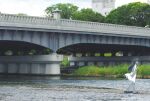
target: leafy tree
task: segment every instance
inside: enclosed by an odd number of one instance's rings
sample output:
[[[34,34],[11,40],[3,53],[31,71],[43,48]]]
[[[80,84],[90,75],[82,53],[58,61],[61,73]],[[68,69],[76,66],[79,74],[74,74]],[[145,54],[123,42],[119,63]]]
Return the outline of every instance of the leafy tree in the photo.
[[[96,12],[95,13],[92,9],[86,8],[88,9],[81,9],[81,10],[74,13],[72,17],[72,19],[77,20],[87,21],[98,22],[104,22],[104,16],[103,16],[100,14]]]
[[[22,16],[28,16],[28,15],[23,13],[19,13],[15,15]]]
[[[147,25],[150,25],[150,5],[145,3],[135,2],[136,3],[131,3],[127,5],[122,5],[124,6],[119,7],[116,9],[110,12],[108,16],[106,18],[106,22],[116,24],[130,25],[137,26],[143,26],[143,27]]]
[[[68,3],[65,4],[59,3],[55,5],[53,5],[51,6],[46,8],[45,13],[46,11],[47,15],[51,15],[53,11],[57,9],[61,10],[61,18],[65,19],[69,19],[73,16],[71,15],[78,10],[78,7],[72,4]]]

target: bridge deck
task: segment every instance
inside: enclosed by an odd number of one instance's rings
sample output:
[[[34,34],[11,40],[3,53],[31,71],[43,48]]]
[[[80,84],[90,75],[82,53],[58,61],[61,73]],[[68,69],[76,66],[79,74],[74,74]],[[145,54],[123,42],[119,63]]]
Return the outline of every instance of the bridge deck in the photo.
[[[42,17],[24,16],[20,16],[8,14],[0,14],[0,29],[5,29],[3,28],[10,29],[15,29],[20,30],[24,29],[29,30],[46,31],[61,32],[63,31],[69,33],[76,33],[78,32],[84,34],[100,34],[111,35],[109,34],[116,36],[116,35],[126,36],[126,37],[131,36],[143,37],[150,38],[150,28],[137,27],[133,26],[129,26],[112,24],[101,23],[91,22],[81,21],[69,20],[59,19],[59,20],[47,18],[46,17]]]

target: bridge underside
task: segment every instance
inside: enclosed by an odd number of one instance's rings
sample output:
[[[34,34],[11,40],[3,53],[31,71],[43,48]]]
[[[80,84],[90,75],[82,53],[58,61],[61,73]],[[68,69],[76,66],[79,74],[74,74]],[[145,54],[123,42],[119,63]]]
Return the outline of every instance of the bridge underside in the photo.
[[[132,54],[132,56],[139,56],[150,55],[150,47],[143,46],[129,45],[125,45],[109,44],[92,44],[86,43],[88,44],[77,44],[68,46],[58,50],[58,53],[67,54],[82,53],[92,53],[90,54],[97,53],[115,53],[120,52],[124,53],[125,56],[128,53]]]
[[[104,65],[108,65],[125,64],[123,63],[129,64],[133,62],[134,61],[139,61],[140,64],[147,63],[149,63],[150,62],[149,58],[150,54],[150,47],[143,46],[131,45],[127,45],[109,44],[93,44],[85,43],[83,44],[76,44],[65,47],[59,50],[58,53],[67,54],[71,54],[73,55],[69,57],[70,65],[70,66],[77,67],[88,65],[97,65],[101,66]],[[110,55],[105,55],[105,54],[109,54]]]
[[[12,55],[16,55],[14,56],[21,55],[30,55],[30,52],[33,52],[34,55],[44,55],[49,54],[45,51],[48,50],[49,50],[49,53],[53,51],[45,47],[38,45],[32,43],[32,44],[27,42],[19,41],[6,41],[2,40],[4,41],[0,41],[0,48],[1,46],[0,51],[0,56],[1,56],[5,55],[5,51],[6,52],[9,50],[13,52]]]
[[[43,50],[41,49],[46,48],[38,45],[25,42],[17,41],[0,41],[0,47],[2,47],[1,50],[4,49],[4,50],[7,49],[14,49],[18,50],[16,49],[21,50],[27,50],[32,49]]]

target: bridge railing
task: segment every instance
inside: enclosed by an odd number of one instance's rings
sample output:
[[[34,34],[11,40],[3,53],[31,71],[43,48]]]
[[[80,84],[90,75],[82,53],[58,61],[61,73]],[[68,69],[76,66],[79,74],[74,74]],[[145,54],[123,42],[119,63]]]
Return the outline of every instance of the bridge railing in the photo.
[[[146,36],[150,36],[150,28],[137,27],[133,26],[118,25],[114,24],[100,23],[94,22],[80,21],[72,20],[58,19],[58,20],[45,17],[39,17],[27,16],[23,16],[8,14],[0,14],[0,26],[7,26],[20,27],[37,28],[49,29],[64,30],[76,31],[89,32],[94,32],[103,33],[107,34],[107,33],[123,35],[125,34],[128,35],[133,35]]]

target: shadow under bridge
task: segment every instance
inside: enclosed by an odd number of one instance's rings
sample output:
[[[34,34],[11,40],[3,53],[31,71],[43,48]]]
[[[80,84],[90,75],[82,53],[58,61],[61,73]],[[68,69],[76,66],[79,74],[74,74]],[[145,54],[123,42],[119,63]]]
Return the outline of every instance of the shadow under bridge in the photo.
[[[75,44],[64,47],[58,50],[58,53],[63,54],[69,55],[70,66],[76,66],[93,65],[102,65],[115,64],[126,63],[130,63],[136,60],[137,60],[142,63],[146,62],[150,62],[149,61],[146,57],[150,55],[150,47],[142,46],[133,45],[129,45],[111,44],[94,44],[86,43],[82,43],[80,44]]]

